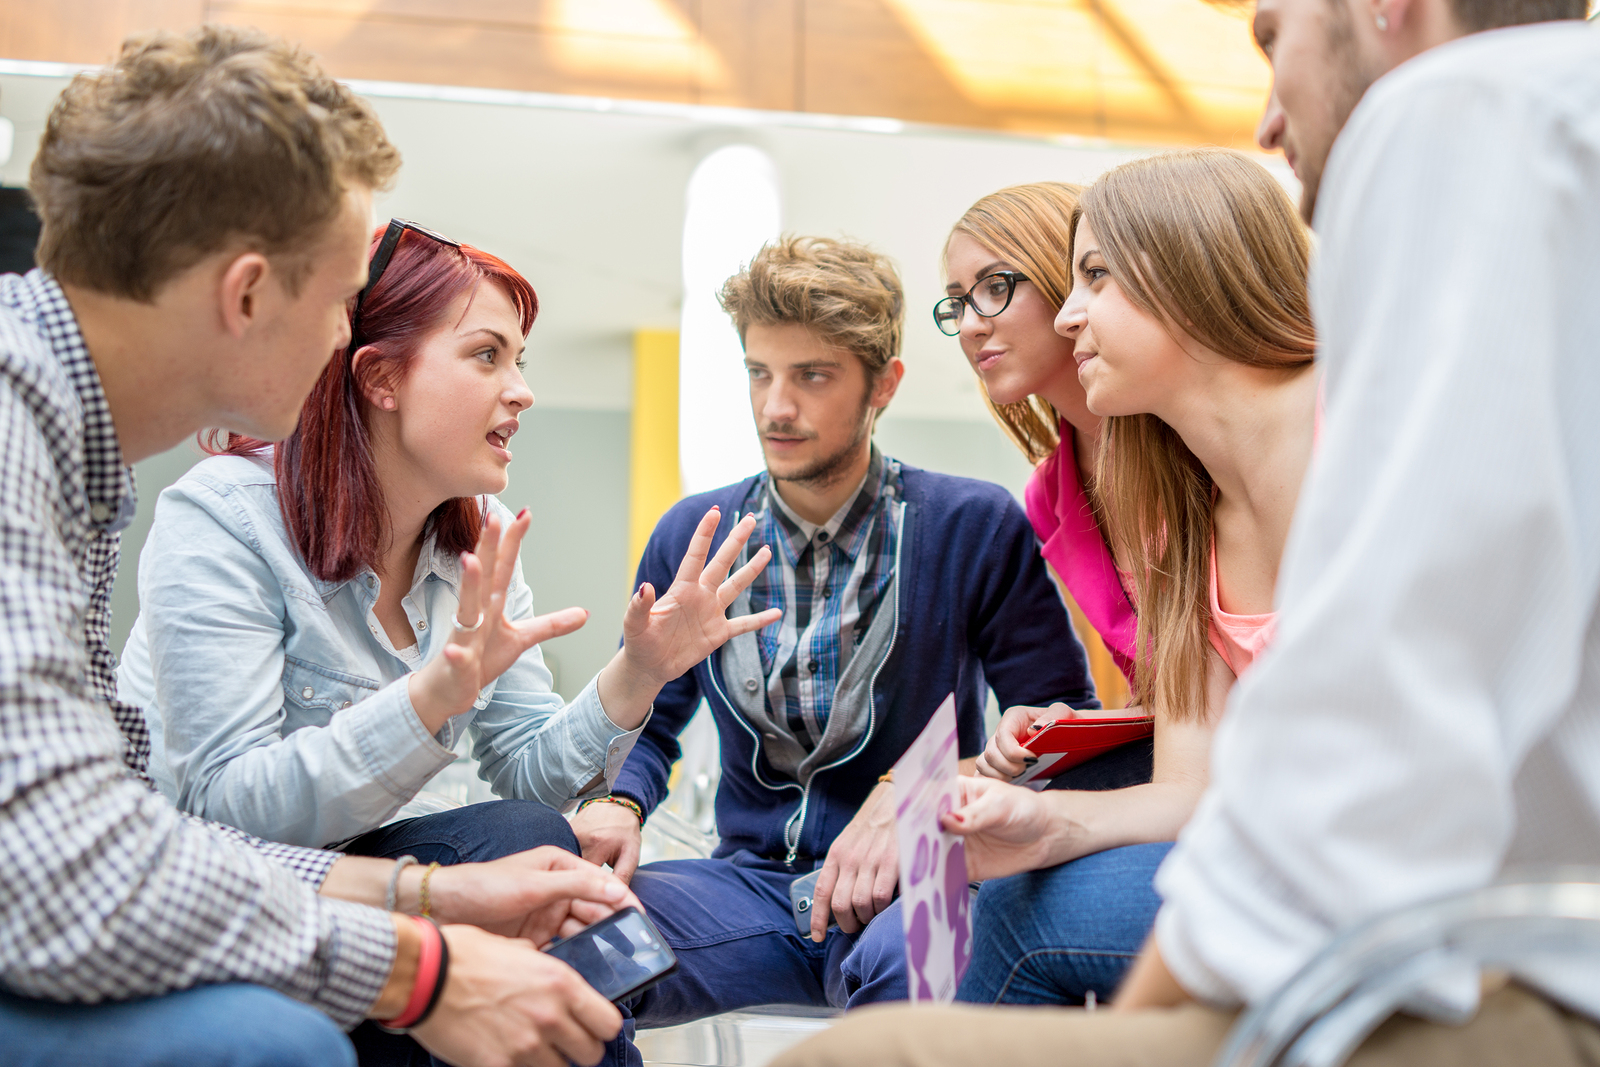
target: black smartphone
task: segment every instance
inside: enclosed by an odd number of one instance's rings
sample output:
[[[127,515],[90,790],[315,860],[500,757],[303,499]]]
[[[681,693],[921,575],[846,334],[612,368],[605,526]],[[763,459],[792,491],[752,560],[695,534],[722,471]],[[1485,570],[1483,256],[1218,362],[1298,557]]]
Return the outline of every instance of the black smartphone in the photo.
[[[569,964],[603,996],[613,1002],[620,1002],[648,989],[676,970],[678,963],[676,956],[647,917],[635,907],[628,907],[568,937],[552,942],[545,951]]]

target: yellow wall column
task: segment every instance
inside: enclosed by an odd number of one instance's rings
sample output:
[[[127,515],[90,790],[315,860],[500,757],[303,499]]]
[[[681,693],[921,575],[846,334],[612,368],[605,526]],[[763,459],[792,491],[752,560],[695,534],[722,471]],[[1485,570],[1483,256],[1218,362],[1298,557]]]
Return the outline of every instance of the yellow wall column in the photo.
[[[679,452],[679,332],[672,329],[642,329],[634,332],[634,367],[631,429],[628,579],[631,583],[644,549],[657,521],[682,495]]]

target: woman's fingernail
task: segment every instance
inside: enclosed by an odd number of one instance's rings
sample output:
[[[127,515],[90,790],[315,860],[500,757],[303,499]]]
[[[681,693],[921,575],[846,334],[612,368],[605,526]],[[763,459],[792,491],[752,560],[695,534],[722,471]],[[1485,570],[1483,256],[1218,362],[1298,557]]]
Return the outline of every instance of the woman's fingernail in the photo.
[[[1038,762],[1038,758],[1030,756],[1023,759],[1024,766],[1032,766]]]
[[[526,506],[517,514],[516,518],[519,520],[525,517],[529,514],[529,510]]]

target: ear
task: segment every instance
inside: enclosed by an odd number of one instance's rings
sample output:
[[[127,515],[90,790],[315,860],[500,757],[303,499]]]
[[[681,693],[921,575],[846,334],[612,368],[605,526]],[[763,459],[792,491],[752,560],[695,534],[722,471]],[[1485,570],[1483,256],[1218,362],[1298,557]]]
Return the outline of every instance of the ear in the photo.
[[[888,405],[894,396],[905,373],[903,360],[895,356],[879,373],[873,384],[869,398],[869,406],[880,410]]]
[[[260,319],[263,312],[262,298],[272,272],[270,261],[261,253],[252,251],[240,254],[225,267],[221,276],[218,295],[222,322],[225,331],[234,339],[242,339]]]
[[[377,356],[379,349],[373,345],[366,345],[357,350],[351,358],[351,374],[366,401],[379,409],[391,411],[395,409],[396,403],[391,384],[381,376],[373,375],[370,381],[363,381],[362,368],[364,361]]]

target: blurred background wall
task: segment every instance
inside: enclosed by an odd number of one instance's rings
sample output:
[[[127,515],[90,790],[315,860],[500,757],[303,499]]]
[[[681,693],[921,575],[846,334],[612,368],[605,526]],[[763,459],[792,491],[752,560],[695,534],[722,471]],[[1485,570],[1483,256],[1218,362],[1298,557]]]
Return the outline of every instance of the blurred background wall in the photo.
[[[523,419],[505,502],[536,514],[523,561],[539,607],[581,604],[593,612],[586,629],[545,646],[562,692],[573,696],[612,653],[639,543],[679,491],[678,332],[684,317],[685,198],[696,167],[720,149],[741,145],[762,154],[779,229],[866,239],[896,258],[908,290],[905,383],[876,433],[884,449],[910,463],[995,481],[1019,494],[1030,468],[992,423],[956,342],[936,332],[929,311],[944,289],[938,256],[951,224],[975,199],[1006,184],[1047,179],[1086,182],[1116,163],[1176,142],[1246,146],[1268,82],[1242,20],[1197,0],[451,0],[54,0],[0,8],[0,117],[12,123],[16,146],[0,170],[0,186],[21,187],[49,107],[75,68],[106,60],[126,33],[213,21],[248,23],[305,43],[373,102],[406,161],[395,189],[379,198],[377,217],[404,216],[502,256],[530,278],[542,299],[528,354],[536,407]],[[137,611],[135,565],[157,494],[199,457],[187,444],[140,464],[141,516],[127,533],[114,606],[114,647],[119,648]],[[732,449],[754,443],[748,408],[737,402],[696,410],[688,395],[684,418],[714,424]],[[744,376],[734,352],[718,382],[738,393]]]

